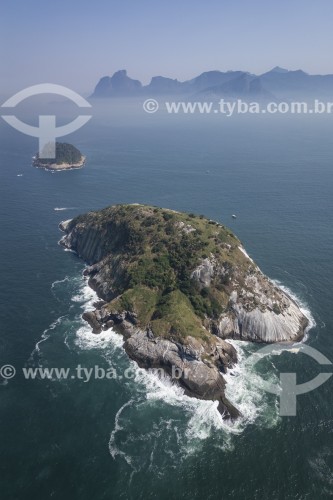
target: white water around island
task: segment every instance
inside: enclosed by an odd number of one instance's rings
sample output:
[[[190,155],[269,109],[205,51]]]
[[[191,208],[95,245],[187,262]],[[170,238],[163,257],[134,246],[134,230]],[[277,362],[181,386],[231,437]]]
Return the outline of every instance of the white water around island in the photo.
[[[136,471],[140,469],[139,455],[133,456],[133,450],[143,446],[143,441],[154,449],[162,449],[179,460],[198,450],[209,437],[216,436],[216,445],[226,451],[233,449],[235,439],[251,424],[261,427],[270,428],[275,427],[279,421],[277,397],[266,394],[262,387],[262,379],[255,366],[249,366],[244,361],[258,348],[255,344],[240,341],[228,340],[237,350],[238,363],[224,375],[226,382],[226,396],[240,411],[243,416],[234,422],[223,419],[217,409],[218,402],[200,400],[186,396],[183,389],[171,381],[168,376],[162,377],[142,369],[133,361],[129,359],[123,348],[123,337],[111,328],[98,334],[93,334],[91,328],[81,317],[83,311],[93,310],[99,296],[87,285],[87,279],[81,276],[73,277],[67,276],[52,283],[52,291],[56,300],[63,295],[63,289],[70,292],[69,315],[60,317],[45,330],[36,345],[30,359],[42,366],[49,363],[47,343],[57,337],[69,351],[74,352],[78,355],[89,352],[94,355],[94,364],[98,358],[114,369],[120,376],[115,383],[125,389],[129,395],[128,400],[120,406],[114,418],[109,422],[110,428],[109,451],[112,458],[121,457]],[[284,290],[300,304],[309,321],[309,330],[316,323],[306,305],[301,303],[289,290]],[[137,420],[144,427],[142,415],[150,414],[151,427],[138,432],[134,424]],[[272,362],[269,377],[270,383],[279,384],[279,375]],[[129,367],[134,376],[130,379],[121,378],[121,374]],[[286,346],[285,350],[290,350],[293,346]]]
[[[189,453],[197,449],[201,441],[206,439],[214,432],[219,432],[223,437],[223,448],[232,449],[234,436],[243,432],[250,423],[270,428],[275,426],[279,420],[277,399],[266,393],[262,387],[262,380],[255,367],[250,367],[245,364],[247,357],[258,348],[255,344],[247,342],[228,340],[237,350],[238,363],[224,375],[226,382],[226,396],[241,411],[242,417],[235,422],[223,420],[217,409],[218,403],[213,401],[203,401],[184,395],[184,390],[166,376],[162,378],[138,367],[136,363],[128,358],[123,348],[123,337],[111,329],[96,335],[87,323],[81,320],[82,324],[75,333],[74,343],[78,350],[89,350],[97,352],[113,367],[122,369],[129,366],[134,374],[133,380],[120,380],[119,383],[128,385],[132,394],[132,398],[118,410],[115,420],[111,426],[109,449],[112,456],[123,456],[130,464],[130,459],[117,443],[117,431],[127,432],[131,426],[130,420],[135,418],[135,411],[142,411],[143,406],[167,405],[176,409],[177,418],[169,420],[167,426],[175,431],[183,453]],[[77,303],[83,311],[93,310],[98,296],[87,284],[87,280],[83,279],[78,292],[72,296],[72,302]],[[309,329],[316,325],[308,308],[289,290],[284,290],[298,303],[309,320]],[[274,384],[279,384],[279,376],[273,365],[269,381]],[[159,438],[153,430],[153,439]],[[292,346],[286,346],[285,350],[293,349]],[[126,415],[130,409],[131,419]],[[183,422],[179,425],[178,419]]]

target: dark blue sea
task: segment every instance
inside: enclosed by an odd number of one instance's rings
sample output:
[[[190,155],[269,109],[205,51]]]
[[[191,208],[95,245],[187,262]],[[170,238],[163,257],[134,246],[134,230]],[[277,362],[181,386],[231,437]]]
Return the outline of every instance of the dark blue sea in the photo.
[[[107,110],[99,103],[89,124],[62,140],[76,145],[88,159],[83,169],[52,173],[32,167],[31,160],[38,147],[37,139],[19,134],[2,121],[0,125],[1,208],[0,365],[14,365],[17,376],[0,382],[0,500],[111,500],[162,499],[309,500],[333,497],[333,378],[314,391],[297,397],[297,416],[280,418],[278,398],[260,388],[261,375],[278,384],[280,371],[297,373],[297,383],[306,382],[325,369],[307,356],[288,349],[279,357],[272,356],[260,367],[246,368],[244,362],[254,346],[235,342],[241,363],[227,376],[229,397],[244,415],[236,424],[222,421],[214,403],[186,398],[179,388],[139,369],[123,352],[121,336],[109,330],[96,337],[80,317],[96,298],[82,277],[84,263],[58,245],[60,237],[59,222],[84,212],[119,203],[144,203],[201,214],[226,224],[235,232],[260,268],[295,296],[312,322],[305,341],[333,361],[333,162],[332,119],[312,116],[252,117],[188,116],[145,115],[135,104],[110,104]],[[120,372],[131,366],[134,379],[48,380],[25,380],[22,367],[72,367],[79,366],[113,368]]]

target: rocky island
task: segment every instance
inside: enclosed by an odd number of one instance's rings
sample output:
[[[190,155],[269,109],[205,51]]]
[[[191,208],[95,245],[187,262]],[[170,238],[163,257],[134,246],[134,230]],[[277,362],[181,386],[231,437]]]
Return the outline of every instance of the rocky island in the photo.
[[[237,362],[236,350],[226,339],[236,339],[258,342],[294,342],[303,337],[308,321],[294,301],[263,274],[246,252],[237,237],[226,227],[205,217],[137,204],[113,206],[60,223],[60,229],[66,233],[60,241],[63,246],[76,252],[86,263],[85,275],[89,276],[89,284],[101,299],[94,311],[84,313],[84,319],[89,322],[95,333],[113,327],[125,336],[124,347],[129,357],[145,368],[162,368],[170,375],[176,367],[182,375],[178,381],[189,396],[218,401],[218,409],[225,418],[236,418],[240,412],[225,398],[225,381],[222,375]]]
[[[70,144],[56,142],[56,158],[40,158],[40,155],[37,153],[33,160],[33,165],[38,168],[43,168],[47,170],[55,171],[66,170],[74,169],[83,167],[85,162],[85,158],[77,148]]]

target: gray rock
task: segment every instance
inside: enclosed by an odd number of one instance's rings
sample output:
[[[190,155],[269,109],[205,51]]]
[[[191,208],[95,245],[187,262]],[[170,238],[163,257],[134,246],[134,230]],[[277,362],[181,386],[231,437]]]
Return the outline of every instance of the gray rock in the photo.
[[[222,414],[224,418],[235,418],[240,415],[238,411],[225,397],[225,382],[220,372],[214,364],[208,364],[202,361],[198,352],[193,344],[193,339],[187,347],[162,338],[157,338],[151,339],[146,332],[137,329],[125,342],[124,347],[129,357],[137,362],[139,366],[147,369],[152,368],[163,368],[168,375],[177,374],[177,382],[185,389],[185,393],[189,396],[207,400],[215,400],[219,401],[219,410]]]
[[[206,258],[202,260],[201,264],[192,272],[191,277],[193,279],[202,287],[209,287],[211,283],[213,277],[215,273],[215,261],[212,255],[210,258]]]
[[[299,307],[291,297],[279,288],[258,270],[257,274],[251,277],[251,292],[244,290],[239,295],[235,289],[230,296],[228,311],[222,314],[218,321],[215,333],[222,338],[232,338],[249,341],[272,343],[273,342],[289,342],[301,339],[308,324],[308,321]],[[247,285],[249,287],[249,279]]]
[[[101,333],[102,329],[102,326],[100,322],[96,316],[96,312],[94,311],[86,311],[82,316],[85,321],[87,321],[92,328],[94,333],[96,334]]]

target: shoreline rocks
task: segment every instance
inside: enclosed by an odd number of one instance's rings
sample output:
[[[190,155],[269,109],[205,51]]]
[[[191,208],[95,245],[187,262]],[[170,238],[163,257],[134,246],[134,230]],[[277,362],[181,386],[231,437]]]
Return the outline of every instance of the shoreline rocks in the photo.
[[[81,160],[79,162],[75,163],[63,163],[59,164],[55,163],[49,164],[51,163],[43,163],[42,159],[36,158],[33,159],[33,165],[37,168],[41,168],[46,170],[55,171],[69,170],[82,168],[85,164],[86,157],[82,156]]]
[[[187,396],[205,400],[211,400],[218,401],[218,410],[225,419],[234,419],[239,417],[240,413],[225,396],[225,383],[222,374],[237,363],[237,355],[233,346],[224,340],[217,338],[215,344],[211,345],[209,349],[205,349],[196,339],[189,336],[186,345],[169,340],[155,337],[148,325],[145,331],[138,327],[136,315],[128,311],[124,311],[117,313],[108,313],[102,306],[96,310],[83,313],[83,318],[92,328],[94,334],[98,334],[111,327],[125,337],[124,348],[128,356],[138,364],[140,368],[150,369],[154,368],[161,369],[175,382],[179,383]]]

